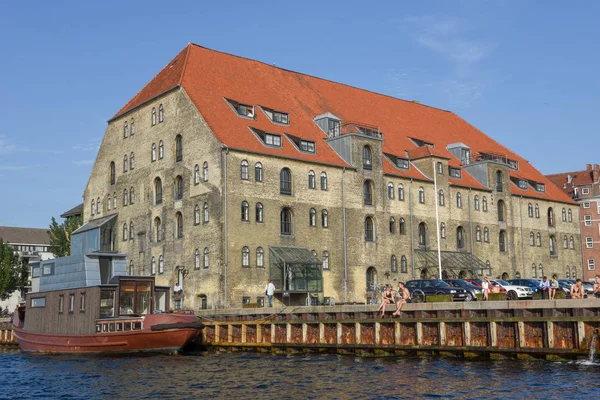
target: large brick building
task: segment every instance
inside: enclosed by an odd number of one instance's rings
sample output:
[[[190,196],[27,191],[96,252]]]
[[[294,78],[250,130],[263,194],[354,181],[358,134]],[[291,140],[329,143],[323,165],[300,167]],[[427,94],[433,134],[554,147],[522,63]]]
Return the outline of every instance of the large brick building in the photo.
[[[584,278],[592,281],[596,274],[596,265],[600,260],[600,166],[597,164],[587,164],[585,170],[560,173],[547,176],[556,186],[560,188],[571,198],[578,202],[581,206],[580,213],[580,221],[583,252]]]
[[[313,297],[334,297],[339,301],[367,301],[378,284],[438,274],[438,230],[444,276],[482,275],[535,277],[581,270],[578,205],[527,162],[450,111],[421,105],[189,44],[110,120],[84,194],[84,221],[102,227],[102,249],[127,253],[130,274],[156,274],[158,284],[182,283],[186,307],[212,307],[262,301],[266,280],[271,276],[277,285],[277,300],[299,304]],[[438,207],[440,225],[435,224]]]

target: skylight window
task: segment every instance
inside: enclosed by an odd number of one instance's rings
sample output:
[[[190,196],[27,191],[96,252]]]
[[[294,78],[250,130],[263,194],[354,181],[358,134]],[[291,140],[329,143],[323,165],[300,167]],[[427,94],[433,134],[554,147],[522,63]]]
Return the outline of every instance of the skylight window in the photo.
[[[237,114],[239,116],[247,118],[254,119],[255,117],[255,109],[253,105],[250,105],[242,103],[233,100],[225,99],[228,103],[233,109]]]

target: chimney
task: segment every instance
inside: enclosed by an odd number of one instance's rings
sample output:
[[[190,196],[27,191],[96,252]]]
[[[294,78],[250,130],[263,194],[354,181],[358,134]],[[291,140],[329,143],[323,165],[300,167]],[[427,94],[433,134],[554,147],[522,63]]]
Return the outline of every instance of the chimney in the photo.
[[[600,177],[600,167],[598,164],[594,164],[593,166],[592,177],[594,183],[598,182]]]
[[[592,164],[586,164],[586,169],[587,171],[591,171],[592,169]]]
[[[570,184],[571,184],[572,178],[572,177],[569,173],[567,176],[567,183]]]

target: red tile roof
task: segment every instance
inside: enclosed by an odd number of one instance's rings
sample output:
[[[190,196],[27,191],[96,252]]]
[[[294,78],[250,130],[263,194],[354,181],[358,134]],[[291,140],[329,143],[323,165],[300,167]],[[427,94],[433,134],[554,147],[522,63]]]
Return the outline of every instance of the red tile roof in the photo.
[[[458,166],[458,160],[445,148],[449,144],[461,142],[470,147],[473,155],[485,149],[508,157],[519,162],[520,174],[532,181],[546,183],[546,193],[536,193],[535,197],[567,202],[573,201],[525,160],[451,112],[403,100],[273,66],[265,63],[212,50],[189,43],[177,56],[116,114],[115,118],[163,93],[180,85],[190,97],[219,141],[231,148],[339,166],[348,166],[332,148],[323,142],[326,136],[313,121],[315,116],[330,112],[344,121],[358,121],[366,126],[376,126],[383,135],[383,152],[403,156],[416,145],[408,138],[415,138],[435,145],[435,156],[447,157],[453,166]],[[285,133],[317,142],[316,154],[302,153],[284,137],[281,148],[265,147],[248,127],[279,134]],[[255,120],[238,117],[224,98],[256,106]],[[289,126],[276,125],[259,109],[258,105],[289,113]],[[385,173],[406,174],[386,161],[384,167]]]
[[[435,157],[446,159],[450,159],[449,154],[446,150],[445,152],[439,150],[432,146],[426,145],[427,146],[415,147],[407,150],[408,155],[411,160],[416,160],[422,158],[434,156]]]

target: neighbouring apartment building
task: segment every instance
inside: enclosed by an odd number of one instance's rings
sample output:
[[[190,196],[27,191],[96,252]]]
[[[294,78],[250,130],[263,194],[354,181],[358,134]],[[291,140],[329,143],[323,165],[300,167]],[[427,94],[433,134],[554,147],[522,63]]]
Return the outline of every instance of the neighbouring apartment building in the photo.
[[[333,297],[338,301],[371,301],[380,284],[438,275],[438,236],[444,276],[528,277],[582,275],[578,204],[523,159],[453,113],[189,44],[110,119],[84,194],[84,227],[99,232],[91,248],[126,254],[129,274],[156,276],[157,285],[182,285],[184,294],[179,305],[196,308],[231,306],[263,302],[266,280],[272,278],[277,289],[276,299],[287,304],[303,304]]]
[[[583,252],[584,273],[583,278],[588,281],[593,279],[597,273],[596,270],[596,265],[600,260],[600,166],[597,164],[587,164],[585,170],[553,174],[547,176],[552,182],[571,198],[580,203],[580,222]]]

